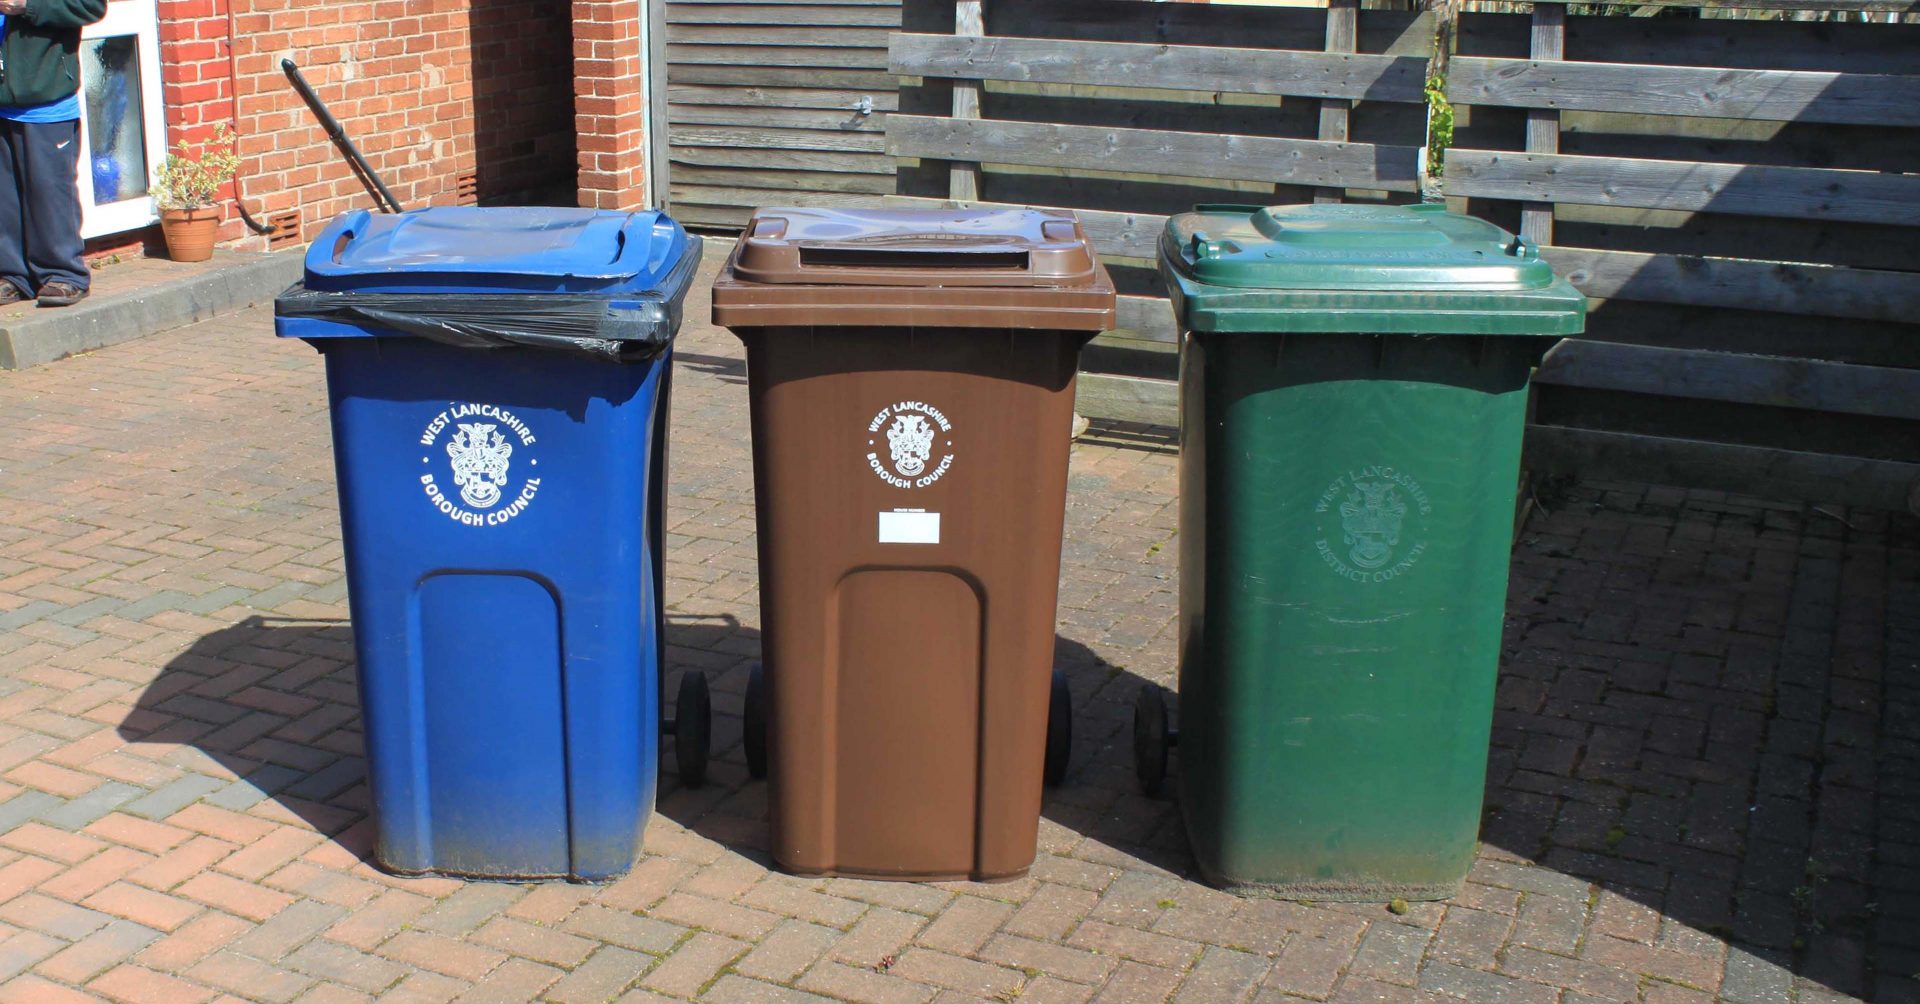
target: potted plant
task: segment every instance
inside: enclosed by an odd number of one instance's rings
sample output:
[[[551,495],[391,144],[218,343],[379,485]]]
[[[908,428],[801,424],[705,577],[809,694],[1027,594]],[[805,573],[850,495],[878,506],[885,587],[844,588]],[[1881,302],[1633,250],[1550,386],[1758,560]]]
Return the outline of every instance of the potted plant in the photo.
[[[184,141],[157,169],[150,192],[160,213],[162,229],[171,259],[178,261],[202,261],[210,259],[221,214],[220,191],[235,177],[240,164],[231,130],[223,123],[217,125],[212,137],[199,145],[197,156]]]

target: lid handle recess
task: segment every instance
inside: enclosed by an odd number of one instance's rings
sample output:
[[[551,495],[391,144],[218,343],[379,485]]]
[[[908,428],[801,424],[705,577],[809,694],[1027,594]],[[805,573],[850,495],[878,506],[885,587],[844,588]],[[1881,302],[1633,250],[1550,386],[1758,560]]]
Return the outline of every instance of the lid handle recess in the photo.
[[[908,267],[917,269],[996,270],[1024,272],[1030,270],[1031,258],[1027,251],[992,250],[988,251],[931,250],[893,247],[813,246],[801,244],[797,249],[800,266],[810,268],[865,268]]]

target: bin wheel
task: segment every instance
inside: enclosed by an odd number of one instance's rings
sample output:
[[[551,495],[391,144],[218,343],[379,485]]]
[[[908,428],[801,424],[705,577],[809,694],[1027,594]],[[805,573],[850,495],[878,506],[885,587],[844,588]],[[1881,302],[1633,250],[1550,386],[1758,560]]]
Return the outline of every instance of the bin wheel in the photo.
[[[1056,669],[1052,674],[1044,765],[1044,780],[1047,785],[1059,785],[1064,779],[1068,770],[1072,739],[1072,702],[1067,676],[1064,671]]]
[[[679,775],[683,783],[690,787],[698,787],[704,783],[708,764],[711,729],[710,693],[705,672],[689,670],[683,673],[676,700],[675,753]]]
[[[1169,749],[1168,704],[1166,689],[1157,684],[1149,683],[1141,688],[1136,697],[1133,721],[1133,735],[1136,772],[1143,791],[1149,795],[1158,794],[1166,776]]]
[[[750,777],[757,779],[764,778],[768,774],[766,684],[763,666],[759,661],[750,665],[743,712],[743,748]]]

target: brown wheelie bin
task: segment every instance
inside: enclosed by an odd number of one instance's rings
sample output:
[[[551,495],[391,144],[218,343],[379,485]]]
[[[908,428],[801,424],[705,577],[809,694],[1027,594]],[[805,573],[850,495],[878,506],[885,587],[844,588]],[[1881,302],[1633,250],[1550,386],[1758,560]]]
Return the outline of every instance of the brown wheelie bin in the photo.
[[[713,317],[746,343],[750,387],[763,622],[764,673],[756,666],[746,707],[749,767],[769,773],[772,856],[792,872],[903,879],[1000,878],[1024,874],[1034,858],[1043,777],[1063,774],[1070,719],[1063,680],[1050,669],[1077,357],[1083,343],[1115,321],[1113,285],[1071,215],[1030,211],[889,211],[761,209],[713,286]]]

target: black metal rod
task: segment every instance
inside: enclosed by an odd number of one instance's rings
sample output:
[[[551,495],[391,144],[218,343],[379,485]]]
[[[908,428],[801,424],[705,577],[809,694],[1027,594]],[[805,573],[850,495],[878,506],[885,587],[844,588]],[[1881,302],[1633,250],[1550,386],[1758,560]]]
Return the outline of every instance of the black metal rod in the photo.
[[[383,212],[398,213],[404,211],[397,200],[354,144],[291,59],[283,58],[280,65],[293,86],[314,115],[328,136],[347,159],[350,166]]]

